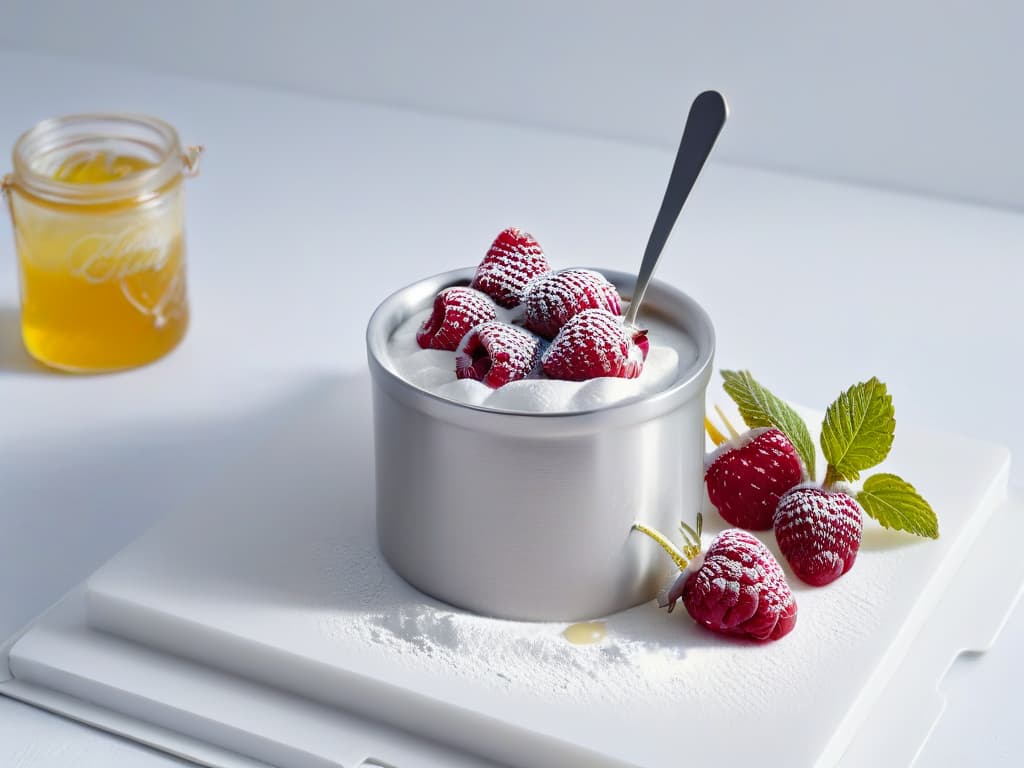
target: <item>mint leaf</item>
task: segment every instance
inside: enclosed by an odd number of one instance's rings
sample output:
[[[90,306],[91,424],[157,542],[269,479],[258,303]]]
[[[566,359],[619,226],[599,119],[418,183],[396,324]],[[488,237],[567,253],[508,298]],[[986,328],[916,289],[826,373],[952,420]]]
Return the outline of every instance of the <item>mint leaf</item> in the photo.
[[[810,479],[815,479],[815,465],[816,457],[815,446],[805,423],[795,410],[755,380],[749,371],[735,371],[721,370],[725,391],[734,400],[747,426],[752,429],[759,427],[775,427],[782,431],[793,444],[805,467]]]
[[[873,377],[869,381],[856,384],[845,392],[827,409],[821,433],[821,446],[829,467],[826,477],[826,484],[836,480],[856,480],[861,472],[882,462],[888,454],[893,441],[895,427],[894,408],[885,384]]]
[[[887,528],[905,531],[924,537],[935,539],[939,537],[938,521],[935,512],[925,499],[920,496],[911,484],[892,474],[881,473],[870,477],[864,483],[863,488],[857,495],[857,500],[868,515]]]

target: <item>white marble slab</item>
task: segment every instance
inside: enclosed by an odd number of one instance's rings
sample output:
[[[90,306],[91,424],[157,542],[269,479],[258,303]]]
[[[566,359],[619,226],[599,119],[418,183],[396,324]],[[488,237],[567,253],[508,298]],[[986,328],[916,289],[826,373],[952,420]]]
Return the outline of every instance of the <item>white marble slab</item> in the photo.
[[[572,647],[559,634],[565,626],[480,620],[425,597],[401,582],[378,558],[373,534],[370,437],[364,377],[328,380],[296,404],[280,429],[182,511],[156,527],[95,574],[86,585],[87,622],[93,628],[140,644],[151,652],[185,658],[260,685],[359,713],[509,764],[530,765],[660,766],[677,756],[683,739],[689,759],[746,766],[771,744],[784,743],[794,764],[835,765],[897,670],[918,633],[941,600],[964,558],[1005,495],[1008,455],[1004,449],[949,435],[903,431],[885,468],[906,475],[934,502],[943,527],[940,541],[928,542],[882,530],[869,521],[857,565],[847,576],[826,589],[811,589],[792,579],[801,612],[796,631],[778,644],[756,645],[726,640],[699,629],[682,611],[668,616],[651,604],[608,618],[609,638],[597,646]],[[52,640],[31,632],[10,652],[13,676],[31,684]],[[1005,601],[987,607],[1001,617],[1009,607]],[[962,646],[953,644],[943,650],[951,658]],[[711,533],[717,516],[707,510]],[[737,728],[746,738],[729,738]]]

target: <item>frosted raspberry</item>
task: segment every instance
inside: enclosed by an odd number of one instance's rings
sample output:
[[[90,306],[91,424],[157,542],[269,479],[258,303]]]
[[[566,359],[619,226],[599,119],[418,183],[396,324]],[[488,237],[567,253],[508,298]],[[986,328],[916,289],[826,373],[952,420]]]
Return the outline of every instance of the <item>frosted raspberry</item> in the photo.
[[[646,331],[627,332],[619,318],[604,309],[588,309],[574,316],[565,324],[543,356],[542,364],[545,373],[551,378],[578,381],[602,377],[635,378],[642,372],[644,357],[640,342],[646,343]]]
[[[524,302],[524,324],[531,330],[547,339],[554,338],[562,327],[574,316],[587,309],[604,309],[614,315],[621,315],[621,299],[614,285],[597,272],[579,269],[570,269],[539,278],[528,286]]]
[[[538,242],[529,234],[513,226],[502,231],[495,240],[477,269],[471,287],[487,294],[501,307],[512,308],[520,304],[527,286],[532,280],[552,271]]]
[[[696,531],[685,524],[680,527],[685,543],[681,551],[660,532],[638,523],[632,527],[649,536],[665,549],[682,572],[669,592],[667,606],[670,612],[680,598],[691,617],[701,625],[715,632],[746,637],[760,641],[777,640],[789,633],[796,625],[797,605],[780,565],[766,546],[751,534],[739,529],[728,529],[716,537],[699,563],[700,552],[701,520],[699,515]]]
[[[492,388],[498,388],[512,381],[523,379],[537,372],[541,355],[541,340],[523,329],[500,322],[485,322],[467,334],[459,346],[459,352],[456,358],[456,374],[459,379],[472,379],[481,381]]]
[[[473,289],[464,287],[451,287],[438,293],[435,299],[432,314],[424,323],[416,336],[419,346],[425,349],[433,349],[454,351],[468,331],[481,323],[495,319],[497,310],[494,303],[487,295]]]
[[[781,430],[774,428],[762,428],[749,431],[736,441],[724,445],[709,457],[705,478],[709,499],[727,522],[740,527],[753,530],[771,529],[779,497],[803,480],[803,468],[794,446]]]
[[[807,485],[794,488],[780,498],[774,517],[775,534],[781,551],[798,577],[812,586],[822,586],[835,580],[851,569],[859,549],[863,527],[863,514],[858,502],[845,492]]]

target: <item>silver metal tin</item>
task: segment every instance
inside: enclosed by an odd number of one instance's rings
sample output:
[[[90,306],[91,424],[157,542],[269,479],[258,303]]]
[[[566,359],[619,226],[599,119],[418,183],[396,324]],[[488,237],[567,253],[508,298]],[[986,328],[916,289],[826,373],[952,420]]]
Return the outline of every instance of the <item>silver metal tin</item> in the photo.
[[[590,411],[556,414],[514,413],[456,403],[418,388],[398,376],[388,364],[387,343],[394,330],[413,314],[428,308],[439,289],[471,282],[472,268],[434,276],[397,291],[376,309],[367,328],[368,359],[373,385],[378,537],[383,555],[396,572],[418,589],[453,605],[485,615],[518,620],[571,621],[604,616],[652,599],[669,575],[671,564],[650,542],[629,534],[631,524],[638,519],[670,532],[695,515],[703,499],[704,403],[715,347],[713,326],[706,312],[689,296],[657,280],[650,285],[641,314],[654,313],[685,331],[697,344],[697,360],[672,387],[643,399]],[[626,298],[632,294],[636,276],[601,270]]]

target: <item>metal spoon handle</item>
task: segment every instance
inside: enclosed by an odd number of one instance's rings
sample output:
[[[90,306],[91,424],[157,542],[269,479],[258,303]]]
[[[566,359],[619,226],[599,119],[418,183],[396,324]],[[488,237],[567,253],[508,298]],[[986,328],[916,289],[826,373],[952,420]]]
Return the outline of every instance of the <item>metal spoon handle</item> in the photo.
[[[661,206],[648,241],[629,308],[624,319],[625,324],[635,326],[638,311],[663,249],[681,210],[714,145],[727,117],[728,108],[723,96],[715,91],[705,91],[696,97],[690,109],[668,184]]]

